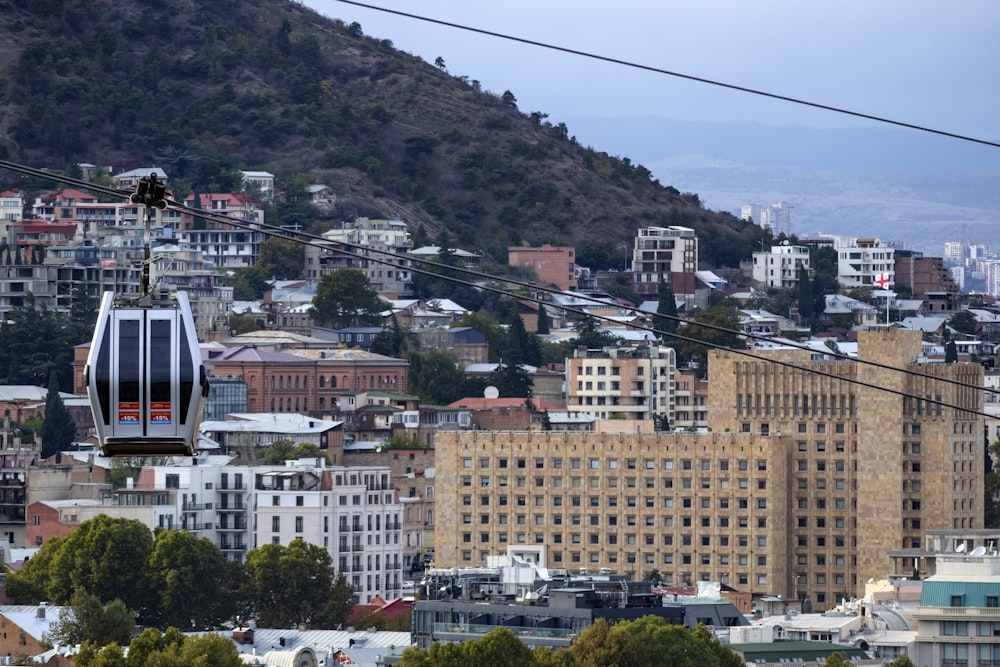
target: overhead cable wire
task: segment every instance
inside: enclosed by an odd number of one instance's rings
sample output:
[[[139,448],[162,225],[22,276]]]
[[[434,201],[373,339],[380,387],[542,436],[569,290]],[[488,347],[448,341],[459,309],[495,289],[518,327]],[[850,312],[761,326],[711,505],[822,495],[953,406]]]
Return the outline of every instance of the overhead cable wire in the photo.
[[[341,3],[442,26],[572,55],[713,86],[831,112],[983,145],[1000,148],[1000,143],[871,114],[752,88],[670,70],[610,56],[484,29],[379,6],[353,0],[335,0]]]
[[[288,240],[349,257],[366,259],[372,254],[388,256],[387,260],[369,260],[382,264],[493,293],[554,308],[572,314],[618,324],[614,317],[590,313],[580,308],[553,303],[529,294],[520,294],[495,285],[476,283],[426,269],[394,263],[401,258],[394,253],[356,244],[331,240],[315,234],[271,228],[228,215],[192,208],[177,200],[167,198],[168,208],[207,220],[272,237]],[[756,360],[866,387],[984,417],[992,415],[948,402],[882,386],[781,360],[762,356],[756,350],[742,350],[637,323],[629,323],[630,327],[677,340],[750,357]],[[0,167],[58,182],[65,182],[109,196],[128,197],[128,192],[89,183],[0,159]],[[502,278],[469,268],[449,265],[421,258],[409,258],[409,260],[444,271],[456,271],[472,276],[549,294],[564,294],[561,290],[538,286],[514,279]],[[873,365],[884,369],[909,375],[958,385],[963,388],[983,391],[988,389],[955,380],[836,353],[831,349],[828,354],[842,360]],[[677,317],[658,315],[678,322],[740,336],[768,341],[766,337]],[[580,299],[596,304],[606,305],[608,301],[580,294]],[[814,348],[793,344],[788,346],[815,352]],[[622,308],[638,313],[637,308]]]

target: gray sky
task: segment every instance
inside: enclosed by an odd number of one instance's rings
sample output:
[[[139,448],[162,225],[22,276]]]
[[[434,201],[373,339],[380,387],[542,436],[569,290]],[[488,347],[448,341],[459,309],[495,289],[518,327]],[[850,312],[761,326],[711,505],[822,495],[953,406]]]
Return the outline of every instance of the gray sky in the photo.
[[[947,4],[917,0],[841,0],[835,3],[804,0],[706,0],[682,2],[663,0],[502,0],[366,0],[371,4],[733,84],[988,140],[1000,140],[999,87],[995,79],[1000,60],[1000,3],[995,0],[963,0]],[[442,56],[450,73],[479,80],[484,88],[498,93],[511,89],[522,111],[545,111],[553,122],[583,116],[655,115],[678,120],[754,121],[772,124],[796,123],[819,128],[864,125],[867,121],[533,47],[328,0],[302,0],[327,17],[359,22],[366,35],[391,40],[396,47],[432,62]]]

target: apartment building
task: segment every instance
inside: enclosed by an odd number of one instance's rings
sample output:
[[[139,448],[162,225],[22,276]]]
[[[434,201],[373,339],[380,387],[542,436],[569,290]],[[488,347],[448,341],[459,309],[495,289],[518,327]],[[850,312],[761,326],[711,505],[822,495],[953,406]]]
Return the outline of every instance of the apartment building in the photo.
[[[804,246],[780,245],[771,247],[769,251],[753,253],[753,264],[752,277],[756,286],[766,288],[775,288],[788,289],[797,287],[799,280],[799,276],[801,268],[810,269],[809,247]]]
[[[789,438],[743,433],[688,434],[475,431],[438,434],[436,446],[435,481],[437,496],[436,564],[441,568],[481,564],[488,555],[505,552],[510,547],[527,554],[542,567],[641,573],[658,568],[667,584],[716,580],[741,590],[792,595],[786,540],[791,531],[784,480],[789,475]]]
[[[371,287],[386,299],[398,299],[412,296],[412,276],[409,269],[411,261],[408,253],[413,249],[406,223],[398,219],[372,219],[361,217],[351,222],[343,222],[340,228],[335,228],[322,233],[325,243],[316,243],[306,247],[305,254],[305,274],[308,279],[319,279],[335,269],[350,268],[363,271]]]
[[[198,194],[197,206],[193,192],[184,199],[186,210],[181,213],[176,237],[181,244],[198,251],[215,266],[228,269],[246,268],[256,264],[260,245],[265,239],[264,234],[255,230],[264,224],[264,210],[245,193],[212,193]],[[244,223],[245,228],[237,228],[220,220],[209,219],[199,214],[199,210],[205,214],[225,216]]]
[[[577,279],[575,269],[575,248],[545,244],[540,247],[508,247],[508,265],[528,268],[533,271],[541,283],[552,284],[565,291],[575,290],[577,286]]]
[[[991,667],[1000,664],[1000,576],[1000,558],[995,550],[981,545],[968,553],[936,554],[937,573],[923,581],[920,604],[914,616],[917,630],[913,660],[918,665],[961,665],[971,667]]]
[[[880,239],[874,238],[858,238],[847,241],[847,245],[838,247],[838,283],[842,288],[849,289],[861,287],[873,287],[880,274],[888,276],[888,282],[881,289],[892,287],[895,283],[895,248]]]
[[[707,380],[699,378],[695,370],[691,369],[678,369],[675,373],[674,389],[675,405],[674,418],[670,425],[674,428],[691,430],[708,428],[707,414],[707,407],[708,385]]]
[[[695,274],[698,264],[698,239],[694,229],[677,226],[653,227],[639,229],[635,238],[631,265],[633,290],[642,297],[648,300],[654,300],[658,298],[659,285],[664,282],[669,284],[674,294],[679,298],[694,298],[696,283]]]
[[[666,416],[673,424],[675,407],[674,378],[676,363],[675,350],[670,347],[651,345],[634,346],[597,349],[576,349],[572,358],[566,359],[566,407],[568,411],[589,414],[602,419],[651,420],[656,416]]]
[[[791,529],[788,535],[789,577],[798,577],[799,589],[816,593],[816,603],[831,602],[839,593],[860,594],[863,582],[892,570],[889,551],[920,546],[925,530],[983,527],[983,497],[982,398],[983,368],[978,364],[923,364],[920,331],[887,330],[858,332],[858,360],[903,369],[894,371],[867,363],[838,359],[813,351],[791,348],[755,352],[757,359],[727,351],[709,352],[709,425],[713,432],[726,431],[790,438],[789,476],[774,480],[787,487]]]

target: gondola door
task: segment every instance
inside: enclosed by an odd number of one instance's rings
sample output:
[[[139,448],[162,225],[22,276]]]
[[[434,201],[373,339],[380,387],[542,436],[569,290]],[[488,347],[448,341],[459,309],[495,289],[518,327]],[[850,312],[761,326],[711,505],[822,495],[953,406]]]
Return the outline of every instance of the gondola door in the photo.
[[[188,301],[182,297],[182,308],[114,307],[110,302],[111,294],[105,294],[88,365],[88,386],[102,450],[106,455],[192,455],[201,405],[200,387],[194,387],[200,379],[200,363],[196,364],[195,355],[201,356],[190,324],[184,316]]]

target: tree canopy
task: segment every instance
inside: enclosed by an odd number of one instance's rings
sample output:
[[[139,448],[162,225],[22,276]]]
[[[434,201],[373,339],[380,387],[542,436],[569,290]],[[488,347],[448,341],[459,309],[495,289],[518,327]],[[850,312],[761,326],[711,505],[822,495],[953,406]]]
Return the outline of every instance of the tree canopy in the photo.
[[[48,458],[60,451],[68,449],[76,437],[76,427],[71,414],[60,396],[58,379],[56,373],[52,372],[50,376],[45,408],[45,416],[41,431],[42,448],[41,453],[43,458]]]
[[[276,544],[266,544],[249,551],[245,563],[246,579],[241,590],[262,627],[289,627],[304,623],[316,627],[334,627],[347,621],[353,606],[353,592],[342,573],[337,571],[327,550],[297,538],[287,546]]]
[[[368,280],[362,272],[355,269],[337,269],[325,275],[319,282],[310,315],[317,323],[335,328],[345,328],[351,326],[376,325],[381,323],[382,314],[389,307],[370,286]]]
[[[575,639],[570,647],[561,649],[538,648],[531,650],[508,628],[500,627],[486,634],[482,639],[444,644],[437,642],[425,649],[413,647],[404,650],[400,664],[404,667],[464,667],[468,665],[505,667],[509,665],[525,667],[657,667],[664,665],[683,667],[741,667],[743,663],[738,654],[721,644],[703,625],[691,630],[681,625],[670,624],[661,617],[648,615],[638,619],[610,624],[604,619],[598,619]]]

